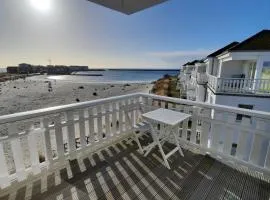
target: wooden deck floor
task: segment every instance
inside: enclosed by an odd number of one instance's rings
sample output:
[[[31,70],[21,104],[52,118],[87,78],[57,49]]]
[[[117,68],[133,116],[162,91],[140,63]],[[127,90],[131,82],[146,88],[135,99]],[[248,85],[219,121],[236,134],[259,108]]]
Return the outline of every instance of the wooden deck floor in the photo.
[[[12,190],[11,194],[0,195],[0,200],[13,199],[37,199],[41,200],[46,199],[50,200],[55,199],[73,200],[112,199],[118,200],[127,199],[201,199],[252,199],[269,200],[270,190],[270,184],[254,178],[224,165],[217,161],[209,157],[194,154],[188,151],[184,151],[185,157],[176,154],[171,157],[170,162],[172,168],[170,171],[161,164],[159,151],[155,150],[146,158],[141,155],[136,151],[137,146],[127,144],[124,140],[121,143],[107,148],[81,161],[76,160],[70,161],[70,168],[64,169],[44,177],[32,183],[28,183],[17,190]],[[169,144],[165,144],[166,148],[171,148]]]

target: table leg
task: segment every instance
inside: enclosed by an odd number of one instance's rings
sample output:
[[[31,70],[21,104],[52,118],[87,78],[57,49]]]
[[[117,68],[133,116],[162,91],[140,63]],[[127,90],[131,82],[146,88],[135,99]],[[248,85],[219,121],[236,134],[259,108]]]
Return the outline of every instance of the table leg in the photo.
[[[172,132],[173,133],[176,144],[179,150],[180,155],[183,157],[184,157],[184,155],[181,147],[179,143],[179,140],[177,134],[177,129],[175,126]]]
[[[151,151],[158,143],[159,141],[157,140],[159,140],[158,136],[155,132],[155,130],[152,124],[150,124],[152,139],[153,137],[153,142],[143,149],[145,151],[146,151],[144,155],[146,157]]]
[[[168,160],[168,158],[176,152],[179,151],[180,155],[184,157],[184,155],[182,149],[178,140],[177,131],[177,127],[175,126],[168,126],[165,130],[164,128],[160,134],[157,134],[152,124],[150,124],[151,130],[151,134],[153,138],[153,142],[143,149],[143,151],[146,151],[144,155],[145,156],[147,156],[156,145],[157,145],[159,149],[161,154],[164,161],[165,166],[169,169],[171,169]],[[163,137],[162,133],[163,135],[164,133],[168,137],[172,134],[174,137],[176,147],[170,152],[166,155],[162,147],[165,141],[162,141],[159,139]]]

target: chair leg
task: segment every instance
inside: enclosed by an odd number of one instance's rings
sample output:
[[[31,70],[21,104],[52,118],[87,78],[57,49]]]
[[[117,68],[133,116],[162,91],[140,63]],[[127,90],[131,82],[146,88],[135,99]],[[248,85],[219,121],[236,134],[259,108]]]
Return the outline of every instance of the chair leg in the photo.
[[[144,153],[143,149],[139,140],[139,138],[134,131],[134,135],[135,141],[137,144],[139,148],[139,151],[142,155]]]
[[[153,142],[146,147],[145,146],[144,151],[146,151],[144,155],[145,158],[152,150],[157,144],[157,142],[153,141],[155,142]]]
[[[159,143],[161,142],[158,142],[158,146],[159,148],[163,159],[166,167],[169,169],[171,169],[166,157],[165,153],[164,152],[161,144]]]

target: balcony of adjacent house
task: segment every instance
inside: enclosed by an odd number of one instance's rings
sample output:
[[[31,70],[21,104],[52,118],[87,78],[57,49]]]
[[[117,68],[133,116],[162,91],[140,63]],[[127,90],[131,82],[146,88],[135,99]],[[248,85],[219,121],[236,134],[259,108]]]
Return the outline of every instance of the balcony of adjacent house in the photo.
[[[187,90],[196,90],[197,82],[195,78],[191,77],[189,81],[187,83]]]
[[[229,61],[222,63],[219,73],[217,68],[216,73],[208,74],[208,85],[214,92],[219,93],[227,93],[236,94],[247,95],[254,96],[252,95],[265,96],[270,96],[270,72],[269,67],[265,67],[257,66],[255,61]]]
[[[188,67],[187,65],[184,71],[185,74],[191,74],[194,69],[194,66],[190,65]]]
[[[196,89],[192,90],[188,90],[187,93],[187,99],[192,101],[196,101]]]
[[[3,116],[0,116],[0,199],[137,199],[269,199],[270,183],[270,138],[269,134],[270,118],[269,113],[252,110],[201,103],[186,100],[139,93],[127,95],[31,111]],[[153,142],[150,132],[155,131],[161,133],[165,130],[163,124],[158,124],[151,129],[139,129],[144,123],[142,114],[158,108],[168,109],[189,114],[191,117],[175,127],[177,137],[162,141],[163,148],[167,151],[173,150],[172,140],[178,140],[183,148],[184,158],[178,152],[168,159],[171,169],[165,168],[161,153],[155,148],[146,157],[138,151],[138,145],[133,136],[138,134],[139,141],[143,145]],[[241,121],[237,120],[241,114]]]
[[[179,80],[180,84],[185,85],[186,85],[190,82],[192,78],[191,74],[182,74]]]
[[[191,78],[193,82],[196,81],[198,85],[199,84],[206,84],[208,81],[208,77],[206,73],[207,72],[203,72],[193,71],[192,72]]]

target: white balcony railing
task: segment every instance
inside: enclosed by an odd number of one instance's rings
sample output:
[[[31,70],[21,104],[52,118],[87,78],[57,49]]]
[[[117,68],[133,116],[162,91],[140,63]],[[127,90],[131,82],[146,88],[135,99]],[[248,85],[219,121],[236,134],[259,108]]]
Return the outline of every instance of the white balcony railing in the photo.
[[[184,147],[202,154],[207,154],[229,165],[243,169],[255,170],[263,177],[269,181],[270,167],[270,147],[269,143],[270,139],[270,113],[248,110],[237,108],[218,105],[214,105],[179,99],[146,94],[132,94],[128,95],[68,105],[61,106],[26,112],[2,116],[0,116],[0,184],[1,188],[7,187],[13,182],[19,182],[41,174],[49,172],[67,164],[69,159],[79,158],[116,141],[130,136],[131,128],[125,117],[125,113],[129,113],[132,125],[136,123],[141,119],[141,112],[139,112],[139,107],[149,108],[150,107],[161,107],[172,109],[191,114],[192,118],[188,121],[184,122],[178,129],[179,133],[179,140]],[[242,120],[238,121],[240,115]]]
[[[208,82],[208,78],[206,73],[201,73],[194,71],[192,71],[191,75],[191,79],[196,80],[196,85],[197,83],[200,84],[206,84]]]
[[[196,90],[188,90],[187,93],[187,99],[189,100],[196,101]]]
[[[252,94],[265,95],[270,95],[270,79],[255,79],[235,78],[218,78],[214,76],[210,75],[208,75],[208,84],[215,92],[226,93],[236,93],[247,94],[254,95]]]
[[[185,74],[191,74],[194,69],[193,67],[187,67],[184,71]]]
[[[193,75],[187,83],[186,82],[187,87],[187,90],[196,90],[197,82],[195,77],[194,79]]]

